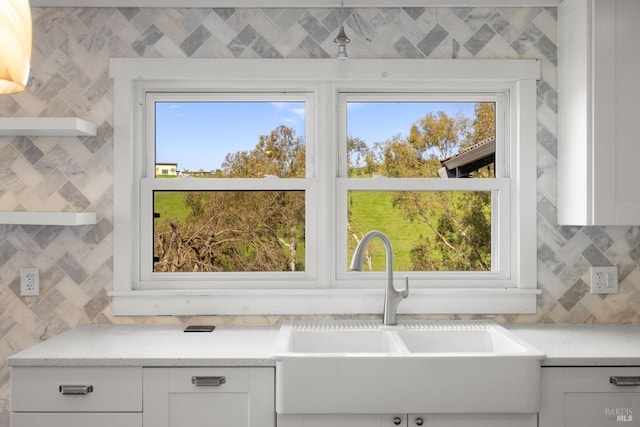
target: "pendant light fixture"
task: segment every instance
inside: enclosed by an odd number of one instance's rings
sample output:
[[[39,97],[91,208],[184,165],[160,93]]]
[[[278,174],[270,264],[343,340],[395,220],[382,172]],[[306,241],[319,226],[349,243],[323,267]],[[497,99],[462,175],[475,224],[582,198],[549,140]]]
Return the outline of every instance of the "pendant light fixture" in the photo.
[[[0,0],[0,94],[12,94],[24,91],[28,80],[32,45],[32,26],[29,0]]]
[[[344,60],[348,58],[346,48],[346,44],[350,43],[350,39],[346,36],[344,29],[344,4],[343,0],[341,2],[341,24],[338,35],[333,41],[338,45],[338,49],[336,57],[337,59]]]

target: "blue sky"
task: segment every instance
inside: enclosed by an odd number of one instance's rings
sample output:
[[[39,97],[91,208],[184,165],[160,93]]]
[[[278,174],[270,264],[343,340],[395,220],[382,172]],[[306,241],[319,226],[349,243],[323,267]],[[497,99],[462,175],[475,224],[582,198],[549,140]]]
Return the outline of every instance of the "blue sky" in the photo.
[[[411,125],[423,117],[429,112],[436,113],[443,110],[448,116],[455,116],[460,112],[467,117],[474,117],[474,103],[470,102],[464,103],[428,103],[402,102],[391,103],[373,102],[360,103],[349,102],[347,112],[347,128],[349,136],[362,138],[370,148],[375,142],[383,142],[397,135],[408,136]]]
[[[285,125],[295,130],[298,136],[305,136],[304,102],[158,102],[156,106],[156,163],[178,163],[178,170],[214,170],[220,166],[227,153],[253,149],[257,143],[260,135],[267,135],[279,125]],[[375,142],[382,142],[398,134],[407,135],[411,125],[426,114],[427,110],[424,103],[390,103],[369,102],[365,103],[348,103],[348,131],[350,135],[360,137],[371,147]],[[449,115],[456,115],[461,110],[466,117],[473,117],[473,103],[431,103],[430,108],[432,112],[444,111]]]
[[[295,130],[297,135],[305,137],[304,103],[256,102],[161,102],[156,104],[156,163],[178,163],[178,169],[197,171],[201,169],[207,171],[218,168],[227,154],[254,148],[258,141],[260,135],[266,135],[279,125],[283,124]]]

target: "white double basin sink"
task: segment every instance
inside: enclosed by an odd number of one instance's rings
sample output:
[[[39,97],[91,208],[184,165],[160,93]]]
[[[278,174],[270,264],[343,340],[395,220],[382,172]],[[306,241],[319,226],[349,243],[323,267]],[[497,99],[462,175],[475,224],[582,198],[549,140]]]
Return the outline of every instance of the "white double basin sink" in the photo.
[[[281,327],[272,355],[276,362],[276,412],[280,414],[339,414],[440,413],[534,413],[538,411],[539,399],[540,361],[545,357],[543,353],[495,323],[456,321],[414,321],[388,327],[373,321],[301,321],[286,323]]]

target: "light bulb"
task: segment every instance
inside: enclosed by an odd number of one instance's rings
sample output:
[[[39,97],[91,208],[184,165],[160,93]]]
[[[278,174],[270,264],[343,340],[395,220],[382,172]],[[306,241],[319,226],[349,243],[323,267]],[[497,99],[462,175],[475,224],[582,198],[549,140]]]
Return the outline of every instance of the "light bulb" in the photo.
[[[28,80],[32,45],[32,28],[30,8],[28,0],[5,0],[0,3],[0,39],[2,43],[0,50],[0,94],[12,94],[24,91]]]

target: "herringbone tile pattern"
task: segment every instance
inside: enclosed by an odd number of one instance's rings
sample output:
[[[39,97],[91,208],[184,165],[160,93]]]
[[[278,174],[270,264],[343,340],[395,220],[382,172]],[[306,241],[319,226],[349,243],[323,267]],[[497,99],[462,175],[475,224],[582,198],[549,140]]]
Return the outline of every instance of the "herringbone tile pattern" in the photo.
[[[100,221],[95,226],[69,227],[0,225],[0,425],[8,426],[9,391],[6,358],[15,352],[80,323],[187,323],[195,319],[180,317],[112,318],[107,290],[112,287],[113,175],[113,107],[112,84],[108,76],[109,57],[202,57],[323,58],[335,55],[334,40],[341,22],[339,9],[150,9],[128,8],[33,8],[34,44],[31,79],[27,93],[0,98],[0,116],[78,116],[99,124],[98,136],[81,138],[38,137],[0,137],[0,210],[98,211]],[[542,292],[537,315],[496,318],[500,321],[549,322],[640,322],[640,227],[559,227],[556,223],[557,84],[556,9],[552,8],[415,8],[345,9],[345,28],[352,41],[347,50],[352,58],[540,58],[543,76],[538,89],[538,281]],[[588,269],[589,265],[620,265],[620,294],[604,297],[588,294]],[[41,297],[19,298],[19,268],[34,265],[41,270]],[[208,318],[219,324],[273,324],[282,320],[278,316]]]

